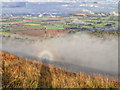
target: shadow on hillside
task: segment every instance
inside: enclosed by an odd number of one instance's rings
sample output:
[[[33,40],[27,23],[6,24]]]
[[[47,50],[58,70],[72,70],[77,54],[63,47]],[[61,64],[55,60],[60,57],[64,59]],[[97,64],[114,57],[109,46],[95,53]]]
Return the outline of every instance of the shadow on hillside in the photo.
[[[51,68],[43,64],[41,66],[40,75],[42,76],[39,78],[38,87],[41,88],[52,88],[52,82],[53,78],[52,77],[52,73],[50,69]],[[42,63],[45,63],[47,64],[48,63],[47,60],[42,60]]]

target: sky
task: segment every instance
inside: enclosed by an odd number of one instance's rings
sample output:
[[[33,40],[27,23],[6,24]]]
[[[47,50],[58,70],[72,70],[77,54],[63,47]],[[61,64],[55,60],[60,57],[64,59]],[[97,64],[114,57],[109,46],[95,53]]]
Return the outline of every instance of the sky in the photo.
[[[23,2],[23,1],[28,1],[28,2],[56,2],[57,1],[58,2],[70,1],[70,0],[1,0],[2,2]],[[72,0],[73,1],[73,0]],[[75,0],[74,1],[75,1]]]
[[[0,0],[2,2],[25,2],[23,1],[32,2],[70,2],[83,1],[90,1],[88,2],[93,1],[99,1],[97,0]],[[102,1],[120,1],[118,0],[99,0]]]

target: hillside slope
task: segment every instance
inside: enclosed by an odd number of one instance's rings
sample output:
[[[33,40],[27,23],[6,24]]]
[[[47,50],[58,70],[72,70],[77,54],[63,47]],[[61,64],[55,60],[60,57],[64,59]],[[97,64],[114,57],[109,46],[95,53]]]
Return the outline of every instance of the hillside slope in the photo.
[[[15,56],[9,53],[3,52],[1,52],[2,56],[2,63],[3,61],[2,68],[2,84],[3,88],[118,88],[120,83],[119,83],[112,78],[112,80],[109,80],[107,75],[104,76],[99,74],[87,74],[87,75],[81,72],[79,73],[72,73],[68,71],[60,69],[61,68],[54,67],[51,65],[45,65],[40,62],[27,59],[23,59],[25,58]]]

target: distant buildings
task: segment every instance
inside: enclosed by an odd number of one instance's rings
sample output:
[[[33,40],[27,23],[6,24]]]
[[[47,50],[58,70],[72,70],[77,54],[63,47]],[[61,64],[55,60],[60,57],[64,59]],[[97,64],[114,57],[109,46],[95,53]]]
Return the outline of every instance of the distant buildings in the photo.
[[[40,17],[53,17],[51,18],[57,17],[55,14],[51,13],[42,13],[44,14],[41,13],[37,16]]]

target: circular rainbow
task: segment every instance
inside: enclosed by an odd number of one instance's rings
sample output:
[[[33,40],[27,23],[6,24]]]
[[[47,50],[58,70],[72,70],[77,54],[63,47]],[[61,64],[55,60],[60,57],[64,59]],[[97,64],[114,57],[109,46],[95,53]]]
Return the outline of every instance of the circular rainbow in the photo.
[[[54,54],[49,50],[44,50],[40,51],[40,53],[38,54],[38,58],[39,57],[41,61],[46,60],[53,61],[54,59]]]

